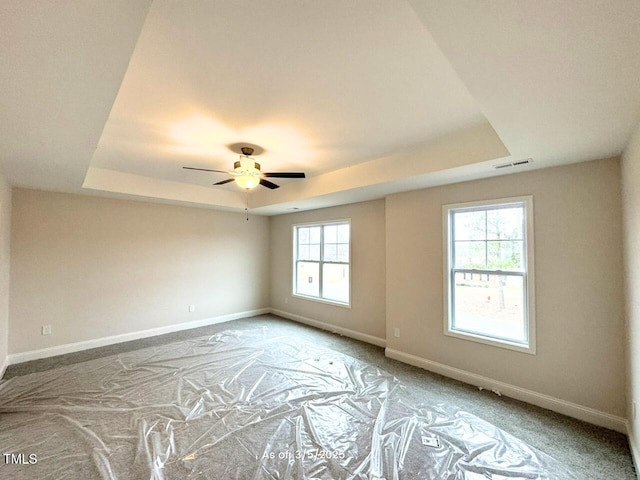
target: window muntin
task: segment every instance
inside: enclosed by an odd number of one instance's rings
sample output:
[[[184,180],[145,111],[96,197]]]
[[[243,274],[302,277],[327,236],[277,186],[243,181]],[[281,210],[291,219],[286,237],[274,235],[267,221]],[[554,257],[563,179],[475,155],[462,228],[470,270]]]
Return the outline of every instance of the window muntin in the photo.
[[[533,263],[532,234],[532,197],[519,198],[458,205],[449,205],[444,207],[446,241],[445,249],[446,265],[445,278],[447,294],[445,308],[445,334],[529,352],[535,353],[532,270]]]
[[[294,226],[294,271],[293,294],[314,299],[348,306],[350,302],[350,222],[347,220],[335,222],[318,224],[298,225]]]

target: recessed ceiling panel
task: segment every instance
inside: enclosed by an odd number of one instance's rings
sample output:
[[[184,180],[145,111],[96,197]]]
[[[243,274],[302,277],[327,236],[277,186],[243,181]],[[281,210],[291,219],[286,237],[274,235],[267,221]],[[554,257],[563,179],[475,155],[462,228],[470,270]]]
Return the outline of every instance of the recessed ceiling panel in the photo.
[[[242,142],[260,145],[265,151],[257,158],[265,171],[294,170],[312,176],[370,160],[484,121],[478,107],[409,5],[401,0],[322,1],[278,0],[181,2],[156,0],[151,8],[118,95],[92,161],[92,167],[184,183],[208,185],[223,179],[225,175],[182,170],[182,166],[230,170],[237,156],[228,146]],[[215,188],[234,189],[234,184]]]

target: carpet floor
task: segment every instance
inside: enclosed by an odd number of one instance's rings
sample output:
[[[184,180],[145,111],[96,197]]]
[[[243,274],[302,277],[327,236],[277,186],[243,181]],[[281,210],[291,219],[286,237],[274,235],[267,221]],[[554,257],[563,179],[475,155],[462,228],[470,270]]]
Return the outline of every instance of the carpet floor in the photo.
[[[455,406],[485,420],[563,463],[580,479],[636,479],[627,440],[624,435],[511,399],[497,396],[470,386],[385,357],[383,349],[378,347],[295,323],[272,315],[265,315],[149,338],[10,366],[2,379],[20,376],[117,354],[213,334],[228,329],[240,330],[266,326],[277,335],[295,336],[318,345],[352,356],[392,374],[426,405],[444,404]]]

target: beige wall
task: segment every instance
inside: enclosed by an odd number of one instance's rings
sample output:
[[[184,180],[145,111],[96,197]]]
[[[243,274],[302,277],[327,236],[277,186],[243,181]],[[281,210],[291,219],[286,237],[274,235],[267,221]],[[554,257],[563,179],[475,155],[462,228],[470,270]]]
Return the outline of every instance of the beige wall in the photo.
[[[279,310],[380,338],[385,338],[385,275],[384,200],[371,201],[336,207],[271,217],[270,222],[271,240],[270,244],[271,272],[271,306]],[[351,218],[351,309],[298,298],[292,296],[292,225],[299,223]]]
[[[624,249],[624,261],[627,334],[627,383],[628,415],[630,426],[629,430],[633,440],[632,445],[637,448],[636,443],[640,436],[640,419],[633,417],[633,402],[640,402],[640,123],[622,156],[623,215]],[[635,450],[636,461],[640,460]]]
[[[6,364],[8,352],[9,312],[9,290],[10,252],[11,219],[12,201],[11,188],[0,174],[0,379],[3,373],[3,369]]]
[[[619,161],[610,159],[398,194],[381,200],[245,221],[243,215],[218,211],[18,189],[14,189],[11,239],[10,348],[11,354],[269,306],[296,315],[386,340],[389,348],[617,415],[626,417],[624,391],[625,379],[622,277],[622,227]],[[537,332],[537,355],[530,355],[443,336],[443,295],[442,204],[524,195],[534,195]],[[350,218],[352,227],[352,309],[292,297],[292,224],[332,220]],[[625,197],[630,343],[634,347],[636,322],[640,330],[638,299],[633,296],[640,282],[639,236],[640,133],[622,161]],[[40,336],[40,325],[52,324],[52,336]],[[11,203],[10,192],[0,189],[0,203]],[[3,265],[8,265],[8,252],[3,248],[0,279]],[[401,328],[401,338],[393,337],[393,328]],[[188,313],[188,304],[196,304],[196,313]],[[638,365],[632,351],[629,364]],[[9,231],[9,225],[3,224],[3,236]],[[0,309],[0,334],[3,327]]]
[[[620,167],[617,158],[584,163],[398,194],[388,197],[386,203],[386,258],[387,346],[393,349],[619,416],[625,416],[625,381],[621,235]],[[443,334],[443,267],[442,204],[501,198],[530,194],[534,196],[537,354],[531,355],[450,337]],[[401,338],[393,338],[393,328],[401,328]]]
[[[11,282],[9,344],[10,354],[203,319],[268,306],[269,261],[263,253],[268,241],[268,218],[253,216],[248,223],[242,214],[202,209],[20,189],[14,189],[11,247]],[[52,324],[52,336],[40,336],[40,326]],[[188,304],[197,305],[194,313],[188,313]]]

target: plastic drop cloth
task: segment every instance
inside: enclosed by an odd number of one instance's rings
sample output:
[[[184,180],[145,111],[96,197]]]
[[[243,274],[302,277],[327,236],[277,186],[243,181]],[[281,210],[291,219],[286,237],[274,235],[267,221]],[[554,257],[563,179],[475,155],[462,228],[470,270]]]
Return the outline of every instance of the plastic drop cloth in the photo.
[[[312,478],[335,479],[570,479],[575,477],[559,462],[475,416],[448,405],[420,406],[409,399],[408,392],[393,376],[353,358],[291,337],[270,338],[268,328],[246,331],[226,331],[213,336],[141,350],[15,378],[0,384],[0,453],[36,454],[37,464],[7,465],[0,457],[0,479],[293,479]]]

